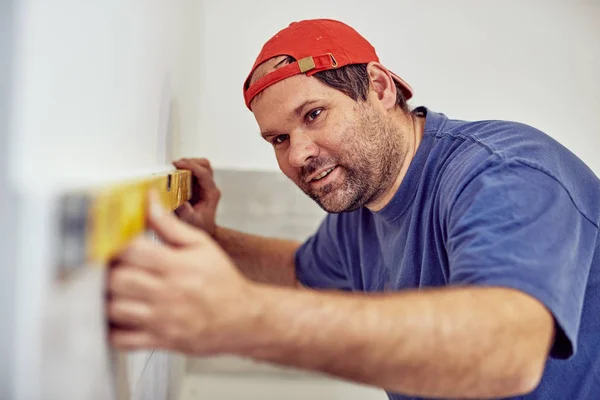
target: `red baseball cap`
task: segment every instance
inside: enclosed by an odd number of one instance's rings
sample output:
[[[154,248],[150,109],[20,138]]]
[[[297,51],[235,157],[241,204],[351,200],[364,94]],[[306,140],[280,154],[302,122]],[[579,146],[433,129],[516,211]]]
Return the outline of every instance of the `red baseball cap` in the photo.
[[[268,41],[264,45],[244,83],[244,96],[246,105],[250,110],[250,102],[259,93],[271,85],[289,77],[302,73],[311,76],[318,72],[337,68],[352,64],[368,63],[372,61],[380,62],[373,46],[355,30],[342,22],[330,19],[313,19],[293,22],[287,27],[277,33]],[[255,69],[263,62],[273,57],[282,55],[293,56],[297,61],[268,73],[249,86],[249,81]],[[410,99],[413,94],[412,88],[401,78],[396,74],[390,71],[394,80],[398,82],[406,99]]]

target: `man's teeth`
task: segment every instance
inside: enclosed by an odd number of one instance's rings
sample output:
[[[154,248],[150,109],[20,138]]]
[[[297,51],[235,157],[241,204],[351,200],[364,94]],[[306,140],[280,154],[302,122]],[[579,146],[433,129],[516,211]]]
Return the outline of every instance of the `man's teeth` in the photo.
[[[325,177],[326,176],[336,168],[334,167],[331,168],[323,172],[317,176],[313,179],[315,181],[319,180]]]

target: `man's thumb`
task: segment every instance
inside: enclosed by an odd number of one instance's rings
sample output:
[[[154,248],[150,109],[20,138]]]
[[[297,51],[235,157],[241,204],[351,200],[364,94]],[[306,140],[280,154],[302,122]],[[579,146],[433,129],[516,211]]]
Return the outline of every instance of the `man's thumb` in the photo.
[[[148,220],[149,228],[153,230],[163,242],[177,246],[182,246],[202,242],[204,235],[200,230],[195,229],[187,223],[182,221],[162,206],[156,192],[151,191],[149,197],[149,207]]]

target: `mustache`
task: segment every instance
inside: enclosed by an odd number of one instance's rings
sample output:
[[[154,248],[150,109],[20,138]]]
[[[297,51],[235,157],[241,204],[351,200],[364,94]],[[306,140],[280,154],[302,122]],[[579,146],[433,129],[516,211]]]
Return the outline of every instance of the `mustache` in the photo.
[[[300,168],[298,175],[299,180],[303,181],[309,176],[318,170],[326,166],[333,165],[339,165],[338,161],[332,158],[328,158],[324,159],[311,159],[310,163]]]

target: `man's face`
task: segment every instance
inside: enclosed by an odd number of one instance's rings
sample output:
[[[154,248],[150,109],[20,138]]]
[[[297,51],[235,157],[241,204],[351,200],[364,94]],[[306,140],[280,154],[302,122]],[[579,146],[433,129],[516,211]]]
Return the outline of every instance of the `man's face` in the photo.
[[[357,102],[341,92],[326,85],[315,78],[300,74],[281,81],[267,88],[253,102],[251,106],[263,137],[273,146],[279,166],[283,173],[327,212],[351,211],[366,205],[375,200],[391,187],[397,175],[397,166],[402,162],[404,147],[401,136],[383,108],[379,107],[371,92],[366,102]]]

